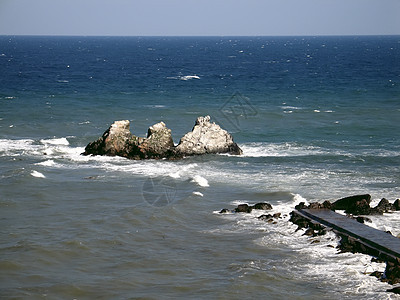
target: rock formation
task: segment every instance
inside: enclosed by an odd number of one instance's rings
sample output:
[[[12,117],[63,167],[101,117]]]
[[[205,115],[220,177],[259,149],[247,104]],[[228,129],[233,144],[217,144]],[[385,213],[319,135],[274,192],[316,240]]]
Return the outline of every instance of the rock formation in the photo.
[[[146,138],[137,137],[130,132],[130,124],[128,120],[118,121],[114,122],[104,133],[99,139],[88,144],[83,155],[97,155],[120,156],[132,159],[160,159],[165,158],[172,159],[176,159],[188,156],[212,153],[226,153],[238,155],[242,154],[242,151],[236,143],[234,143],[232,136],[218,125],[210,122],[210,116],[198,117],[193,130],[182,137],[177,147],[175,147],[170,130],[166,126],[163,122],[158,123],[150,127]]]
[[[242,154],[242,150],[238,146],[233,140],[232,136],[227,131],[222,129],[219,125],[210,122],[210,116],[198,117],[192,131],[183,136],[175,150],[180,153],[186,156],[189,155],[197,155],[209,153],[229,153],[238,155]]]

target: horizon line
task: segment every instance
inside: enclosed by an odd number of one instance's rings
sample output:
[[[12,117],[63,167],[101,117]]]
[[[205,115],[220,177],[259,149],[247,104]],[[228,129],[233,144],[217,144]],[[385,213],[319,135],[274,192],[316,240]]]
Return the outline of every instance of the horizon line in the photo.
[[[309,34],[301,35],[292,35],[288,34],[276,35],[104,35],[98,34],[100,35],[94,34],[85,35],[63,34],[0,34],[0,36],[13,37],[11,36],[32,37],[351,37],[366,36],[364,37],[371,36],[400,36],[400,32],[399,34],[317,34],[313,35]]]

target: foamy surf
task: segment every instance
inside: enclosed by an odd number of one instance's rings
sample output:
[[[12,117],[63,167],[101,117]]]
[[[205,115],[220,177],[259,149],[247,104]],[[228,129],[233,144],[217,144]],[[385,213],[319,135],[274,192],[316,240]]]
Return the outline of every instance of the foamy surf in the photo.
[[[34,169],[31,173],[32,176],[38,178],[45,178],[47,177],[43,174],[35,170]]]
[[[343,294],[342,289],[350,297],[356,297],[372,299],[396,299],[396,295],[392,298],[387,297],[386,289],[391,288],[389,284],[380,281],[376,278],[368,275],[375,271],[383,272],[385,268],[385,263],[371,262],[371,257],[363,254],[344,253],[340,254],[336,248],[340,240],[337,235],[330,231],[325,236],[309,237],[304,235],[305,229],[297,230],[297,226],[289,221],[290,213],[299,202],[308,202],[300,194],[292,194],[293,198],[292,202],[282,202],[274,205],[272,210],[265,211],[261,210],[253,210],[249,213],[221,213],[214,211],[215,215],[226,220],[226,224],[207,232],[214,235],[235,235],[239,236],[254,235],[253,243],[265,248],[265,251],[285,249],[292,249],[287,254],[287,258],[278,263],[275,258],[266,258],[262,260],[253,260],[241,265],[243,269],[272,270],[283,272],[289,267],[294,278],[306,281],[312,279],[316,284],[340,286],[340,289],[336,288],[337,292],[333,291],[338,297]],[[264,214],[274,214],[281,213],[280,218],[274,218],[272,222],[267,222],[257,218]],[[256,203],[240,200],[234,200],[229,203],[233,206],[245,203],[252,205]],[[290,267],[285,262],[293,262],[294,256],[296,264]]]
[[[314,146],[299,145],[295,143],[248,143],[248,144],[239,145],[243,151],[243,155],[241,156],[248,157],[286,157],[312,155],[319,155],[327,153],[321,148]]]
[[[55,160],[48,160],[35,164],[37,165],[49,167],[53,167],[57,164],[53,161]]]
[[[61,145],[68,146],[69,144],[69,140],[68,142],[67,138],[63,137],[64,138],[45,139],[41,139],[40,142],[43,144],[48,145]]]
[[[209,183],[208,183],[207,179],[199,175],[195,175],[192,179],[192,182],[194,182],[200,186],[203,187],[209,187]]]

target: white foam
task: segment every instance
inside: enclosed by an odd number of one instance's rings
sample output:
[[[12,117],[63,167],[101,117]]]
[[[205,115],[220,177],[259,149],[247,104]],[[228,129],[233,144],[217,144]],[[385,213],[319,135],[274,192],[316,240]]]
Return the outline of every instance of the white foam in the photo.
[[[34,145],[34,141],[29,139],[14,140],[8,139],[0,139],[0,155],[5,155],[12,156],[16,156],[21,154],[21,152],[30,151],[28,152],[38,149],[38,145]]]
[[[37,165],[51,167],[55,166],[57,164],[53,161],[55,160],[48,160],[38,163],[35,164]]]
[[[200,186],[205,187],[209,187],[209,185],[207,179],[199,175],[195,175],[192,179],[192,181],[199,185]]]
[[[325,153],[321,148],[313,146],[304,146],[293,143],[251,143],[247,144],[239,145],[243,151],[243,156],[248,157],[281,157],[296,156],[315,155],[319,155]]]
[[[204,196],[201,192],[195,191],[194,190],[193,194],[198,196],[203,197]]]
[[[62,138],[47,139],[43,139],[39,141],[43,144],[58,145],[65,145],[65,146],[69,145],[69,144],[68,140],[64,137]]]
[[[33,170],[31,173],[31,174],[33,177],[42,178],[46,178],[45,175],[37,171]]]

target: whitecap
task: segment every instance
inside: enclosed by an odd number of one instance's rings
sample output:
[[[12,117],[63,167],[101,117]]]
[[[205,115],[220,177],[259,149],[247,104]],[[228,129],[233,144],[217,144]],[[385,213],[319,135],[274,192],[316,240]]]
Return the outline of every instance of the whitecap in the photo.
[[[31,173],[31,174],[33,177],[42,178],[46,178],[45,175],[37,171],[33,170]]]
[[[201,192],[195,191],[194,190],[193,195],[196,195],[202,197],[204,196]]]
[[[312,110],[315,111],[313,112],[320,113],[320,110],[314,109],[316,110]]]
[[[200,79],[200,77],[196,75],[185,75],[187,76],[182,76],[178,79],[186,81],[188,80],[195,79]]]
[[[209,185],[207,179],[199,175],[195,175],[192,179],[192,182],[194,182],[200,186],[205,187],[209,187]]]
[[[282,106],[279,108],[286,110],[300,110],[304,108],[300,107],[292,106],[285,105],[283,106]]]

